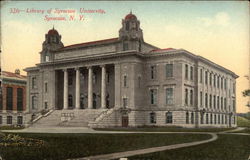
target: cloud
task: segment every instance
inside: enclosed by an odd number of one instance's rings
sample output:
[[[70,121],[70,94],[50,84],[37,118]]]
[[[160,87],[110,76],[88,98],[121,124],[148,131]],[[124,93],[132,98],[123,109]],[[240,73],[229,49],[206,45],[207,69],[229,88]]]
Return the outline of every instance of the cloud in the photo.
[[[212,17],[201,17],[197,19],[199,20],[206,26],[210,26],[214,25],[219,26],[228,26],[230,23],[230,15],[229,17],[228,13],[224,12],[218,12],[217,14]]]

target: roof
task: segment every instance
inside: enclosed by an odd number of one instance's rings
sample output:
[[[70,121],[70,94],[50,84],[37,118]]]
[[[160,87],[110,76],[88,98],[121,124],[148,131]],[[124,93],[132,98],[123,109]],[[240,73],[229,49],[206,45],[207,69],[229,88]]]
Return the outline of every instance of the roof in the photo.
[[[55,28],[53,27],[54,28],[48,31],[48,35],[59,35],[57,30],[53,29]]]
[[[165,48],[163,49],[156,49],[149,51],[151,52],[155,52],[168,51],[172,50],[172,51],[177,49],[171,48]]]
[[[4,78],[9,79],[22,80],[26,80],[26,77],[28,76],[21,75],[6,71],[2,71],[1,73],[1,77]]]
[[[112,39],[107,39],[95,41],[87,42],[76,44],[71,45],[63,47],[64,48],[62,48],[58,50],[63,50],[74,49],[84,47],[93,45],[97,45],[109,43],[116,42],[120,39],[118,38],[110,38]]]
[[[133,19],[137,19],[137,18],[134,14],[133,15],[131,11],[129,14],[125,16],[125,20]]]

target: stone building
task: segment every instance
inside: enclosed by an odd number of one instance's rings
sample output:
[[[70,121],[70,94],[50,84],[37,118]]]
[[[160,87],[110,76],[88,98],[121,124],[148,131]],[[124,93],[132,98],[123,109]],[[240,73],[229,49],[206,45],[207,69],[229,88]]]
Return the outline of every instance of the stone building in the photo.
[[[24,125],[27,112],[26,111],[26,76],[20,75],[20,70],[16,69],[15,73],[4,71],[1,72],[1,78],[0,109],[0,126],[15,125]]]
[[[40,63],[34,67],[26,68],[28,78],[27,89],[27,102],[30,112],[38,114],[43,110],[47,111],[46,116],[40,118],[34,125],[39,126],[85,126],[96,127],[159,126],[206,127],[232,127],[236,126],[236,102],[235,87],[237,75],[231,71],[200,56],[198,56],[183,49],[175,49],[171,48],[161,49],[145,42],[143,38],[143,33],[140,26],[140,22],[134,14],[130,13],[122,21],[122,26],[119,32],[119,37],[115,38],[64,46],[61,40],[61,35],[54,28],[48,31],[43,42],[43,48],[40,54]]]

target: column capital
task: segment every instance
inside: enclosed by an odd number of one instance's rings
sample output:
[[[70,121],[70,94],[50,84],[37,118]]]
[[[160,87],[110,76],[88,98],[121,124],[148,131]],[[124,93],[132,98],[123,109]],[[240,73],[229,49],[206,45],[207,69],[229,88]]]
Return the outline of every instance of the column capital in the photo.
[[[92,69],[93,66],[86,66],[87,69]]]
[[[61,69],[64,71],[62,72],[67,72],[68,71],[66,67],[65,69]]]
[[[77,71],[78,70],[80,70],[80,67],[75,67],[74,69]]]
[[[106,67],[106,64],[102,64],[98,66],[102,67],[100,68]]]

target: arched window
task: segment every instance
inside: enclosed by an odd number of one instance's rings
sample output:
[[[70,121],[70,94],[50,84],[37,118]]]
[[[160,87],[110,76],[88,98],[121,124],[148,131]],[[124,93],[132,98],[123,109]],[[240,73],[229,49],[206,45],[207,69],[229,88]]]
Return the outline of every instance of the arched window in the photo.
[[[173,119],[172,112],[167,112],[166,115],[166,123],[173,123]]]
[[[151,112],[150,115],[150,123],[156,123],[156,114],[153,112]]]

